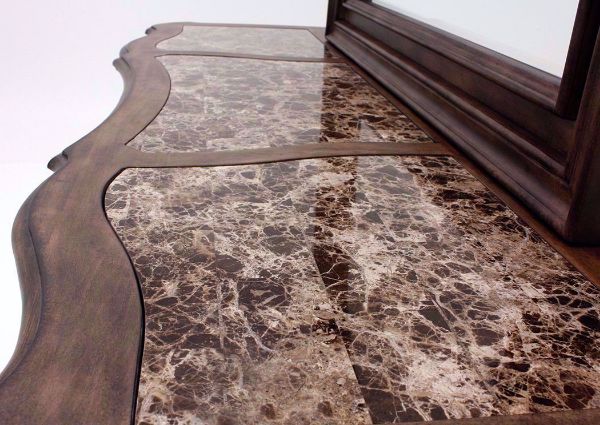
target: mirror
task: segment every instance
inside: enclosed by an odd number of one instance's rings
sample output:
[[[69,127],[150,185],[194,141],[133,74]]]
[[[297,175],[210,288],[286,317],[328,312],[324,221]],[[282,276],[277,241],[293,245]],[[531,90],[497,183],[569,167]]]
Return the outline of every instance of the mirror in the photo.
[[[373,0],[374,3],[433,26],[557,76],[562,77],[579,0],[512,0],[492,1],[470,0]]]

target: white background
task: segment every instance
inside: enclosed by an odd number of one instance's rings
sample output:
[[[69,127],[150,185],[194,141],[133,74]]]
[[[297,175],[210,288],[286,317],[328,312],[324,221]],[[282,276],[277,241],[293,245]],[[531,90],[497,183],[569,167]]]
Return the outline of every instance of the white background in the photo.
[[[154,23],[183,21],[325,26],[327,0],[134,0],[70,1],[64,0],[42,1],[21,0],[2,4],[2,22],[0,26],[3,54],[0,69],[0,186],[2,197],[0,212],[0,365],[2,370],[14,350],[20,325],[21,301],[10,241],[11,226],[18,209],[25,199],[50,173],[46,168],[47,161],[94,128],[111,112],[120,97],[122,88],[121,78],[110,64],[124,44],[143,35],[145,29]],[[406,12],[426,20],[433,16],[441,25],[460,26],[470,22],[477,22],[482,17],[457,14],[456,10],[461,4],[478,3],[507,5],[509,1],[461,0],[388,0],[401,2]],[[541,2],[550,9],[577,0],[511,0],[512,9],[503,8],[497,18],[483,34],[490,39],[502,38],[511,32],[504,26],[493,23],[520,16],[524,5]],[[551,48],[540,51],[530,51],[531,56],[541,56],[553,62],[564,62],[563,51]],[[566,13],[553,28],[558,32],[570,33],[571,14]],[[538,37],[537,31],[523,35],[520,47],[529,50],[528,39]],[[480,43],[481,34],[471,34]],[[530,15],[526,18],[536,21],[537,15]]]

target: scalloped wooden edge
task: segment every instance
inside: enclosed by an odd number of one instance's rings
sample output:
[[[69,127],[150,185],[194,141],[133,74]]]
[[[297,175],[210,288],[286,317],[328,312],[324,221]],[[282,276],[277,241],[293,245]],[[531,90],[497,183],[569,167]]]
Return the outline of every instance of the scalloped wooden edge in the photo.
[[[155,57],[172,54],[201,55],[207,52],[180,52],[157,49],[156,44],[180,33],[185,25],[229,25],[221,24],[170,23],[150,27],[145,36],[126,45],[114,63],[124,80],[123,95],[112,114],[93,131],[52,159],[48,165],[55,173],[30,196],[19,211],[13,229],[13,243],[23,298],[23,317],[20,335],[13,357],[0,376],[0,423],[47,424],[125,424],[134,422],[137,392],[144,336],[143,304],[139,284],[129,256],[106,218],[103,197],[109,184],[123,169],[134,167],[181,167],[249,164],[309,158],[357,155],[452,155],[519,213],[557,249],[568,257],[569,247],[563,246],[508,196],[433,130],[353,64],[341,58],[431,135],[437,144],[352,143],[331,145],[320,144],[235,151],[149,154],[124,146],[158,116],[166,101],[170,90],[169,74]],[[588,409],[579,415],[572,411],[532,416],[509,416],[478,419],[476,423],[489,424],[591,424],[600,423],[600,412]],[[305,27],[323,42],[322,30]],[[440,424],[470,424],[470,420],[452,420]],[[586,268],[586,262],[582,268],[595,278],[597,269]],[[273,60],[301,60],[297,58],[268,57]],[[598,258],[594,252],[590,258]]]

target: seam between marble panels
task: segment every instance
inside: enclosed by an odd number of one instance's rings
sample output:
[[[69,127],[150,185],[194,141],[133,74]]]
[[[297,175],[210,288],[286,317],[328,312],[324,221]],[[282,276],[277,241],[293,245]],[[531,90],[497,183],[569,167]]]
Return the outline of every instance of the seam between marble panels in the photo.
[[[470,371],[474,372],[481,382],[486,383],[483,375],[476,366],[476,363],[467,348],[468,346],[459,336],[455,327],[451,325],[452,321],[448,319],[447,315],[444,312],[445,308],[441,307],[434,293],[429,290],[426,285],[419,283],[420,288],[428,299],[435,303],[441,314],[445,323],[448,327],[450,333],[455,340],[460,349],[460,353],[466,360]],[[402,243],[391,229],[388,217],[381,214],[377,210],[377,215],[381,221],[386,236],[392,239],[395,245]],[[393,263],[391,259],[386,268],[385,278],[391,278],[394,274]],[[484,384],[486,393],[491,397],[499,404],[500,400],[498,396],[491,390],[487,384]],[[363,275],[362,277],[365,284],[365,302],[367,302],[367,292],[371,281]],[[416,406],[419,404],[415,402],[415,397],[408,395],[413,403],[413,407],[422,415],[426,412],[422,412]],[[419,187],[420,198],[426,196],[426,193]],[[364,193],[366,203],[373,205]],[[420,310],[416,307],[408,311],[418,312]],[[360,182],[362,178],[358,175],[357,182]]]
[[[342,307],[335,298],[331,296],[330,289],[327,285],[319,268],[314,255],[311,255],[311,262],[315,268],[315,272],[317,273],[328,300],[335,305],[334,309],[338,310]],[[364,398],[363,387],[354,368],[355,361],[350,353],[348,343],[340,333],[346,356],[352,366],[352,372]],[[304,220],[302,214],[296,215],[296,223],[301,225],[301,227],[305,229],[313,226],[317,226],[315,219],[311,219],[311,215],[307,214]],[[371,280],[365,275],[365,271],[361,267],[361,280],[365,283],[364,290],[365,303],[368,303],[368,296],[371,286]],[[391,231],[388,224],[383,221],[380,214],[378,215],[384,225],[385,234],[393,239],[397,239]],[[393,276],[392,259],[386,266],[385,278]],[[307,247],[315,247],[315,241],[312,241],[303,234],[302,239]],[[371,406],[365,397],[366,406],[372,422],[377,423],[370,410],[376,406]],[[347,247],[339,247],[344,253],[352,258],[352,255],[348,252]],[[336,326],[339,333],[344,325],[336,320]],[[417,404],[413,396],[408,396],[415,407]],[[351,314],[342,311],[342,315],[347,316],[351,316]],[[396,404],[394,399],[394,406],[396,411],[400,410]],[[433,299],[433,296],[427,291],[424,292]],[[369,334],[368,329],[361,333]],[[419,311],[415,308],[408,311]],[[422,416],[424,412],[419,411]],[[456,337],[455,332],[451,333]],[[473,362],[469,362],[470,367]],[[477,373],[481,380],[481,375]],[[332,239],[331,243],[335,243]],[[296,173],[300,172],[297,169]]]
[[[448,309],[443,306],[439,301],[437,295],[428,289],[426,285],[419,281],[419,286],[435,304],[443,318],[451,333],[460,348],[461,353],[467,361],[468,364],[471,371],[475,373],[483,384],[487,393],[500,405],[501,399],[491,388],[474,359],[468,348],[470,344],[463,338],[461,338],[453,321],[449,316]],[[388,218],[386,216],[380,217],[385,226],[389,236],[395,239],[395,236],[390,227]],[[426,197],[427,194],[422,187],[418,187],[419,195],[420,198]],[[489,284],[489,278],[484,278],[485,282]],[[467,241],[462,242],[471,245],[471,243]]]
[[[493,391],[483,375],[468,348],[469,346],[468,342],[461,338],[457,331],[457,329],[450,317],[447,311],[439,301],[435,293],[431,292],[421,281],[419,285],[435,304],[443,318],[445,323],[450,330],[460,348],[461,354],[466,358],[470,368],[480,379],[484,386],[487,393],[500,405],[501,400],[499,396]],[[389,225],[387,217],[381,219],[385,224],[389,236],[394,237],[394,235]],[[418,187],[419,195],[421,198],[428,196],[422,187]],[[485,278],[485,282],[489,284],[489,279]],[[472,244],[464,240],[463,243],[467,243]]]
[[[480,381],[485,383],[484,377],[477,367],[472,355],[468,351],[467,346],[458,335],[455,328],[445,313],[446,309],[439,305],[437,298],[434,293],[429,290],[426,285],[419,283],[419,286],[428,299],[432,300],[439,310],[445,322],[460,348],[461,354],[466,358],[469,369],[479,377]],[[377,210],[377,215],[383,224],[387,236],[394,240],[394,244],[401,244],[402,242],[397,241],[397,237],[391,229],[388,217],[381,214]],[[391,278],[394,274],[393,265],[393,260],[391,260],[385,277]],[[486,392],[498,402],[500,401],[499,397],[491,391],[488,385],[484,383]],[[422,188],[418,188],[420,198],[424,197],[425,193]],[[414,396],[409,396],[414,404],[415,409],[417,405]],[[420,310],[416,307],[410,311],[418,312]],[[424,413],[417,409],[421,415]],[[368,197],[364,195],[368,202]],[[364,280],[368,284],[369,280]],[[358,178],[360,182],[361,177]]]
[[[310,213],[302,214],[296,210],[296,214],[294,214],[294,222],[299,228],[305,230],[301,234],[300,238],[306,247],[313,247],[314,245],[306,235],[306,228],[313,226]],[[337,302],[330,296],[330,292],[323,278],[316,261],[315,257],[311,253],[309,256],[309,260],[313,268],[314,275],[318,280],[319,285],[323,290],[327,300],[332,303],[338,308]],[[340,329],[340,325],[337,319],[333,319],[338,332],[338,334],[344,348],[345,357],[350,365],[352,376],[354,379],[356,386],[361,389],[361,394],[364,400],[364,395],[357,375],[354,369],[354,363],[350,354],[346,343],[341,335],[339,335]],[[376,423],[372,415],[368,404],[365,399],[365,404],[372,424]],[[300,180],[300,167],[295,172],[297,179]],[[296,200],[292,199],[292,204],[295,210],[298,205]]]
[[[337,301],[330,296],[330,292],[323,278],[316,261],[314,255],[310,255],[310,261],[319,280],[319,282],[328,300],[336,305],[336,309],[338,308]],[[340,335],[341,341],[344,348],[345,355],[351,367],[353,376],[357,386],[361,389],[361,394],[364,400],[364,396],[359,379],[354,368],[354,364],[344,337]],[[301,214],[297,214],[296,219],[296,223],[301,225],[300,228],[306,228],[305,225],[312,226],[308,218],[304,224],[300,218]],[[307,247],[312,247],[314,244],[309,240],[304,232],[301,237]],[[365,400],[365,404],[372,424],[376,424],[371,412],[369,405]],[[340,332],[340,326],[336,318],[335,324],[339,334]],[[298,169],[295,173],[299,173]],[[365,273],[361,270],[361,274]],[[307,217],[310,217],[309,213]]]

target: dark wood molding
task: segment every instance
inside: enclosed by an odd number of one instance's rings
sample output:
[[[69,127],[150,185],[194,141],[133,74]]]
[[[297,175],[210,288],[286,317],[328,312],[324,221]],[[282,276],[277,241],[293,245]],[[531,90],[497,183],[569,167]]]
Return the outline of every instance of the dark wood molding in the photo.
[[[514,140],[527,139],[526,145],[532,145],[557,161],[563,157],[568,148],[563,142],[572,138],[574,123],[555,114],[549,104],[545,106],[524,96],[523,92],[502,84],[491,78],[485,70],[488,63],[500,63],[505,57],[498,54],[491,55],[488,61],[479,60],[481,68],[475,71],[477,62],[471,60],[468,67],[455,59],[465,55],[456,53],[459,49],[453,46],[458,43],[458,38],[439,30],[435,31],[427,29],[427,39],[416,38],[419,42],[400,34],[399,28],[403,25],[408,25],[406,32],[412,36],[419,24],[415,21],[403,18],[399,15],[388,16],[387,21],[393,20],[397,21],[393,27],[388,21],[385,26],[377,21],[379,15],[392,14],[383,9],[359,0],[350,0],[342,7],[344,19],[335,22],[331,32],[341,27],[351,33],[361,34],[368,39],[385,47],[389,50],[391,57],[401,55],[400,60],[419,66],[428,72],[430,82],[443,82],[447,87],[445,92],[461,98],[483,112],[493,122],[504,129]],[[516,69],[507,66],[497,68],[496,75],[505,70],[508,74],[506,80],[517,80],[521,73]],[[516,62],[522,68],[528,67],[506,57],[509,62]],[[472,51],[469,56],[482,56],[476,51]],[[534,74],[520,78],[534,80]],[[335,45],[335,34],[330,34],[330,39]],[[541,72],[530,67],[533,74]],[[375,10],[378,14],[365,12]],[[446,37],[451,39],[444,44]],[[478,46],[478,50],[484,49]]]
[[[415,144],[351,142],[336,144],[308,144],[304,145],[229,151],[177,153],[146,153],[132,149],[127,156],[128,167],[142,168],[147,167],[182,167],[205,166],[240,165],[317,158],[324,158],[342,156],[410,155],[445,156],[449,155],[449,151],[445,146],[437,144]]]
[[[598,243],[597,235],[600,234],[600,32],[597,37],[596,46],[588,74],[577,121],[577,131],[575,137],[575,147],[569,154],[566,177],[572,194],[572,201],[565,227],[568,239],[593,243]]]
[[[327,35],[329,31],[330,31],[335,20],[337,20],[338,16],[340,13],[340,8],[344,0],[329,0],[328,3],[327,17],[325,33]]]
[[[597,425],[600,414],[600,409],[591,409],[589,410],[571,411],[544,413],[522,415],[504,416],[497,416],[456,420],[443,420],[430,422],[433,425]],[[404,425],[423,425],[425,422],[408,422]]]
[[[428,25],[363,0],[347,0],[336,4],[337,16],[330,18],[327,33],[328,41],[414,110],[424,120],[445,136],[485,172],[512,192],[518,199],[566,240],[580,244],[600,244],[600,228],[593,212],[600,207],[595,187],[600,187],[600,180],[595,180],[594,151],[599,135],[594,129],[595,113],[600,107],[599,97],[592,93],[597,84],[595,78],[600,61],[593,59],[600,48],[596,40],[600,23],[599,2],[581,0],[564,75],[561,79]]]
[[[557,100],[556,109],[557,113],[568,118],[576,119],[582,97],[587,75],[589,71],[591,59],[594,51],[595,43],[598,31],[598,22],[600,22],[600,2],[593,0],[580,0],[573,32],[568,54]]]
[[[243,151],[181,154],[146,154],[125,145],[153,120],[165,104],[170,90],[170,76],[156,57],[174,53],[156,48],[157,44],[180,33],[184,25],[199,25],[190,23],[155,25],[149,29],[146,36],[125,46],[114,64],[124,79],[123,94],[115,110],[99,127],[52,159],[48,165],[55,173],[32,194],[20,210],[13,229],[13,240],[23,297],[23,317],[20,336],[14,355],[0,377],[0,423],[39,424],[69,424],[73,423],[126,424],[133,422],[144,328],[142,299],[134,270],[129,257],[106,217],[103,204],[106,187],[124,168],[229,165],[348,155],[448,155],[448,150],[440,144],[426,144],[357,143],[331,146],[315,144],[285,148],[272,148]],[[324,37],[322,29],[304,27],[320,40]],[[269,57],[270,60],[291,60],[285,57]]]
[[[359,16],[378,23],[382,27],[402,37],[398,42],[407,47],[407,55],[413,53],[421,56],[424,60],[427,53],[423,48],[437,54],[436,59],[445,58],[508,89],[525,98],[537,103],[550,110],[554,109],[560,85],[560,78],[540,70],[444,31],[406,16],[388,10],[374,3],[357,0],[348,0],[342,4],[346,11],[345,20],[356,25],[360,29],[364,20],[359,20]],[[415,44],[417,48],[409,45],[409,41]],[[392,37],[386,37],[386,41],[392,41]]]
[[[600,251],[570,248],[525,210],[504,190],[472,164],[470,160],[446,141],[445,132],[415,118],[439,144],[352,143],[331,145],[321,144],[239,151],[149,154],[131,148],[125,145],[153,120],[165,104],[170,90],[169,74],[156,58],[169,53],[156,48],[157,43],[180,33],[184,23],[151,26],[146,36],[127,45],[114,64],[124,78],[124,92],[115,110],[99,127],[50,161],[49,166],[55,173],[32,194],[20,210],[13,229],[13,241],[23,296],[23,318],[18,346],[10,363],[0,376],[0,423],[35,424],[125,424],[133,422],[144,334],[143,304],[138,281],[130,259],[106,217],[103,202],[107,186],[123,169],[131,167],[178,167],[243,164],[350,155],[453,155],[506,202],[558,250],[570,259],[593,281],[600,284]],[[392,92],[373,81],[352,63],[347,62],[396,105],[406,110]],[[485,420],[492,424],[507,424],[516,417]],[[600,417],[596,411],[585,414],[596,421]],[[318,37],[319,29],[309,29]],[[569,418],[572,413],[566,413],[560,417]]]

